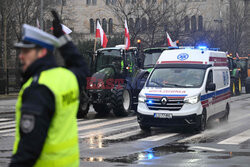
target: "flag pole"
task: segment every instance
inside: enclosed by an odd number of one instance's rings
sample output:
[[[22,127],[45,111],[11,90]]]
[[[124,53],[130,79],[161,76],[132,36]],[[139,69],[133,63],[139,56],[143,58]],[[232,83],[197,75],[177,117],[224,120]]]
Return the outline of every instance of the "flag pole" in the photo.
[[[94,53],[96,51],[96,47],[97,39],[95,36],[94,45]]]
[[[97,38],[95,36],[94,45],[94,50],[93,57],[93,61],[95,61],[95,56],[96,48]]]

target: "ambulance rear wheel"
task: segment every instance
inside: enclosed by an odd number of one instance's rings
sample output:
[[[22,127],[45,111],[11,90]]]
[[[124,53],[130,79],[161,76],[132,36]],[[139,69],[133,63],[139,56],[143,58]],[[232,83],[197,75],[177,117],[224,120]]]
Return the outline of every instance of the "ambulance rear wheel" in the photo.
[[[229,104],[227,104],[226,107],[225,111],[225,115],[221,118],[218,120],[221,122],[227,122],[228,120],[230,109]]]
[[[196,131],[200,132],[205,130],[206,129],[207,121],[207,114],[206,109],[203,109],[202,113],[198,118],[197,124],[196,127]]]

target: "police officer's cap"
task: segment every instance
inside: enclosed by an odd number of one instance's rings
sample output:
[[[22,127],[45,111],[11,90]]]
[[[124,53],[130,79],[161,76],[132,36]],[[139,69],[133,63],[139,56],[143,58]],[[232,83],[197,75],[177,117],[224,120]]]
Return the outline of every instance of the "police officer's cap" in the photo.
[[[14,47],[19,48],[45,48],[52,51],[55,48],[53,47],[58,47],[59,43],[59,40],[54,36],[39,29],[35,27],[25,24],[24,24],[22,28],[23,33],[22,34],[22,40],[14,45]]]

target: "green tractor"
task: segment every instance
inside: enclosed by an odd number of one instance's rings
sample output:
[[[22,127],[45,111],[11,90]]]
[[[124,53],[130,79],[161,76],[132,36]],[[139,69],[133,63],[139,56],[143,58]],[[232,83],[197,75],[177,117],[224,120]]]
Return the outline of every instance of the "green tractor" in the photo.
[[[82,118],[88,113],[89,105],[92,104],[94,109],[98,114],[100,116],[105,116],[112,110],[115,116],[127,116],[131,110],[135,110],[136,104],[134,104],[135,100],[135,95],[142,87],[139,82],[141,81],[143,76],[138,74],[142,73],[141,72],[139,60],[139,55],[137,47],[131,47],[126,51],[124,45],[119,45],[115,47],[105,48],[97,50],[96,54],[92,57],[91,64],[91,70],[92,76],[87,79],[87,83],[86,90],[82,92],[80,103],[80,107],[78,113],[78,118]]]
[[[242,72],[240,67],[239,69],[239,63],[238,66],[234,59],[230,56],[228,56],[228,67],[230,71],[230,82],[231,94],[232,96],[239,95],[241,94],[242,90]]]
[[[245,86],[246,90],[246,93],[250,93],[250,69],[249,67],[250,61],[249,57],[240,57],[236,58],[233,58],[235,63],[237,67],[237,68],[241,70],[241,76],[240,74],[242,86]]]

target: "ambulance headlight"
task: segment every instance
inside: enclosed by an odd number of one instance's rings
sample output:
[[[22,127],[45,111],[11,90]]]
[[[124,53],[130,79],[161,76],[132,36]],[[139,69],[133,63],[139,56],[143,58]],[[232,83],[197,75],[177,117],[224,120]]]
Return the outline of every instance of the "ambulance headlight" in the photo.
[[[189,97],[186,97],[184,100],[185,103],[194,104],[198,103],[200,100],[201,94],[198,95]]]
[[[146,99],[145,95],[139,94],[138,101],[139,102],[140,102],[144,103],[146,100]]]

